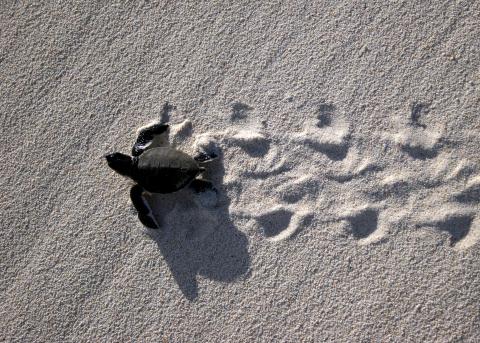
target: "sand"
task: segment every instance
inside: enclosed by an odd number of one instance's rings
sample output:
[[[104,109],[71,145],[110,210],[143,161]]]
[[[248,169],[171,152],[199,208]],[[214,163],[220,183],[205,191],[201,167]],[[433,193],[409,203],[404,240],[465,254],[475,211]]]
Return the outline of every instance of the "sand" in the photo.
[[[2,228],[0,243],[0,341],[35,342],[478,342],[480,338],[480,92],[480,1],[305,2],[141,2],[104,5],[82,2],[40,4],[3,1],[0,7],[0,93],[2,165],[0,169]],[[115,151],[130,152],[138,128],[159,119],[170,123],[170,144],[189,153],[216,148],[221,156],[209,164],[206,173],[218,189],[218,195],[196,195],[186,190],[172,194],[148,198],[162,229],[154,231],[141,226],[128,196],[132,183],[107,168],[103,155]]]

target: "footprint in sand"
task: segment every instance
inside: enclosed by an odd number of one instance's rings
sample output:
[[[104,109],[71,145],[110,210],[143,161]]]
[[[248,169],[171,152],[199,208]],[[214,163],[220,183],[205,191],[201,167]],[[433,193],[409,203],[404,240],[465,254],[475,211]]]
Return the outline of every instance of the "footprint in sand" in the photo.
[[[284,203],[291,204],[295,204],[305,200],[308,202],[313,202],[319,190],[320,185],[317,179],[316,179],[311,175],[306,174],[302,175],[296,177],[292,180],[282,183],[276,190],[277,197]]]
[[[437,157],[442,146],[443,128],[427,129],[427,125],[420,122],[420,117],[429,112],[429,106],[426,104],[414,102],[411,106],[409,119],[406,125],[402,125],[397,134],[393,135],[393,141],[398,144],[402,151],[406,153],[414,159],[425,160]]]
[[[339,219],[344,221],[346,225],[345,229],[357,240],[360,245],[365,245],[377,242],[383,238],[386,234],[386,225],[384,225],[381,214],[380,209],[372,205],[368,205],[356,209],[345,212]]]
[[[429,210],[417,216],[413,224],[418,228],[431,228],[448,233],[450,238],[450,245],[457,250],[463,250],[472,246],[480,239],[480,224],[473,211],[467,209],[446,204],[442,207]]]
[[[441,132],[429,131],[422,128],[415,128],[406,128],[402,130],[397,134],[395,136],[394,140],[401,148],[405,152],[413,158],[422,160],[434,158],[438,155],[440,144],[440,140],[442,136]]]
[[[253,109],[254,108],[242,102],[238,101],[235,101],[231,106],[231,120],[233,121],[237,121],[247,119],[247,118],[249,114]]]
[[[327,172],[326,177],[337,182],[343,183],[356,179],[360,178],[365,177],[370,174],[383,170],[383,168],[377,161],[373,161],[371,157],[363,157],[361,153],[355,148],[351,148],[348,153],[344,160],[340,162],[340,164],[336,165],[335,170]]]
[[[330,104],[323,104],[319,107],[315,123],[307,123],[303,131],[291,135],[290,140],[294,143],[300,143],[324,154],[330,159],[336,161],[343,160],[346,156],[349,148],[348,143],[349,133],[350,135],[349,125],[343,120],[335,115],[336,109],[334,105]]]
[[[467,249],[480,241],[480,219],[479,215],[480,195],[480,175],[477,175],[468,180],[465,187],[460,191],[452,195],[450,200],[454,204],[461,206],[461,210],[456,213],[454,212],[448,217],[444,218],[444,221],[436,219],[437,227],[442,230],[447,230],[451,235],[451,244],[460,250]]]
[[[266,136],[266,135],[259,130],[254,128],[249,128],[251,129],[232,130],[229,133],[228,140],[229,144],[236,145],[240,147],[251,157],[261,157],[267,154],[270,148],[270,140]]]
[[[465,188],[461,191],[453,195],[453,199],[461,203],[468,204],[476,205],[480,204],[480,176],[477,176],[469,180]]]
[[[301,228],[307,224],[307,220],[312,216],[312,213],[308,211],[300,211],[294,207],[287,206],[279,204],[279,205],[273,207],[262,213],[255,215],[254,218],[263,236],[268,240],[274,242],[284,240],[292,237],[299,232]]]

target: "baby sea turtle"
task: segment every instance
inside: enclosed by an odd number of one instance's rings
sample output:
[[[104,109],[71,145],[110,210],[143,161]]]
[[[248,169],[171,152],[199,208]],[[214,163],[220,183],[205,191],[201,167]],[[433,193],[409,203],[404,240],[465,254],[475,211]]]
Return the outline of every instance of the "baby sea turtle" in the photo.
[[[137,211],[140,221],[146,226],[152,228],[160,228],[144,196],[144,192],[155,193],[171,193],[188,186],[197,193],[209,190],[216,191],[212,183],[206,179],[196,178],[206,169],[200,165],[217,157],[215,153],[207,153],[203,152],[193,157],[181,151],[165,145],[166,140],[164,136],[168,133],[169,125],[158,123],[141,130],[132,149],[132,157],[118,152],[106,155],[105,157],[109,166],[118,173],[133,179],[137,183],[131,188],[130,195],[133,204]]]

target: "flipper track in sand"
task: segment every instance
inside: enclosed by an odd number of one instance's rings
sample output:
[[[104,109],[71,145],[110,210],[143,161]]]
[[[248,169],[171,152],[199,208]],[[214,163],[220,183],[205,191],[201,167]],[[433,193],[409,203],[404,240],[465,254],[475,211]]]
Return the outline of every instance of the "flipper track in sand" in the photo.
[[[388,240],[402,228],[411,227],[419,229],[430,228],[449,233],[451,246],[458,251],[472,246],[480,240],[478,209],[480,201],[480,176],[468,178],[478,170],[478,166],[466,160],[455,161],[454,156],[442,152],[443,130],[431,130],[412,116],[412,122],[401,127],[395,134],[382,133],[379,139],[379,150],[375,153],[361,149],[358,140],[364,138],[352,135],[349,124],[333,104],[325,103],[320,105],[314,120],[306,122],[302,130],[295,132],[268,132],[262,124],[249,122],[249,115],[255,108],[242,102],[235,102],[232,106],[232,127],[223,131],[205,133],[196,137],[194,146],[197,151],[223,148],[224,152],[236,152],[228,159],[233,165],[225,165],[225,186],[236,201],[230,211],[233,218],[247,217],[253,220],[266,240],[275,242],[291,238],[312,222],[305,219],[317,215],[328,222],[343,222],[348,233],[360,246]],[[382,159],[385,153],[407,156],[407,162],[398,166],[385,164]],[[189,135],[191,123],[185,122],[174,127],[173,131],[177,141]],[[258,205],[254,199],[264,199]],[[309,156],[309,160],[302,160],[302,156]],[[424,212],[438,215],[425,216]],[[438,202],[438,208],[430,208]]]

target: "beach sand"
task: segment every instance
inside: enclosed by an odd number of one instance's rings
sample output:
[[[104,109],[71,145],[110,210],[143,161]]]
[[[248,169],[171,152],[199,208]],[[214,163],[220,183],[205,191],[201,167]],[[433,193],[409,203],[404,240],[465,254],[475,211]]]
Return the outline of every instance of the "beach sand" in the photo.
[[[480,342],[480,1],[335,2],[162,2],[111,3],[71,2],[46,5],[4,1],[0,7],[0,92],[1,134],[0,201],[2,213],[0,307],[0,341],[15,342]],[[205,176],[213,181],[219,195],[194,194],[187,189],[168,195],[153,195],[148,198],[162,229],[148,230],[139,222],[128,195],[132,183],[108,168],[103,155],[116,151],[129,153],[138,128],[154,121],[170,122],[169,144],[191,154],[203,149],[217,149],[220,158],[208,164]]]

